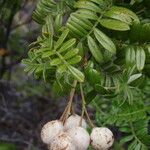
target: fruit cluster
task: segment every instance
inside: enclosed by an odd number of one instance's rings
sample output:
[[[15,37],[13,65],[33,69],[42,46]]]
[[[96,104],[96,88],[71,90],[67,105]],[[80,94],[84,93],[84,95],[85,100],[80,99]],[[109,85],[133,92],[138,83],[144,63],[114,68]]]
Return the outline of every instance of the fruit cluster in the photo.
[[[41,134],[41,138],[44,143],[48,145],[48,149],[51,150],[87,150],[90,144],[95,150],[107,150],[112,146],[114,141],[113,134],[108,128],[104,127],[94,127],[92,130],[91,135],[86,131],[87,127],[88,126],[86,122],[83,118],[76,114],[73,115],[72,114],[69,118],[68,117],[64,123],[62,121],[58,120],[51,121],[45,124],[42,129]]]

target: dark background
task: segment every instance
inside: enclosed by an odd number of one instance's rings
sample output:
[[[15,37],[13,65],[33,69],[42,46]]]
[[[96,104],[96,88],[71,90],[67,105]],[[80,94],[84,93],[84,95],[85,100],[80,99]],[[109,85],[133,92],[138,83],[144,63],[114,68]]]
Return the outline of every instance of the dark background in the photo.
[[[28,49],[28,45],[32,42],[36,40],[37,36],[40,32],[40,26],[32,20],[32,13],[35,8],[37,1],[33,0],[6,0],[0,0],[0,150],[43,150],[47,148],[42,144],[40,137],[40,131],[43,124],[50,120],[55,119],[60,117],[62,111],[65,106],[65,98],[61,100],[58,100],[51,95],[50,90],[50,85],[45,84],[41,81],[35,81],[32,76],[28,76],[24,71],[24,66],[20,61],[27,56]]]

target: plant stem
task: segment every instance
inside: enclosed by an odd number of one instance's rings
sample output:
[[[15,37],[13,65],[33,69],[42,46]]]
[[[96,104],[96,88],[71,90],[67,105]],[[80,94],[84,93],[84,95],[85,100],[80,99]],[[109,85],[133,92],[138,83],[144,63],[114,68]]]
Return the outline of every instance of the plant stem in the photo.
[[[82,101],[82,113],[81,118],[80,125],[82,125],[82,121],[84,114],[84,112],[86,116],[89,122],[89,123],[92,128],[94,127],[94,125],[91,120],[87,111],[86,106],[85,96],[84,95],[82,83],[80,83],[80,89]]]
[[[73,99],[74,96],[77,83],[77,79],[76,81],[75,79],[72,85],[72,87],[69,98],[68,103],[60,119],[63,123],[64,123],[70,114],[72,105]]]
[[[86,104],[84,96],[83,91],[82,83],[80,83],[80,88],[82,100],[82,111],[81,115],[80,126],[82,125],[82,121],[85,111],[86,107],[85,106]]]
[[[87,111],[87,109],[85,109],[85,113],[91,127],[94,128],[95,126],[91,120]]]

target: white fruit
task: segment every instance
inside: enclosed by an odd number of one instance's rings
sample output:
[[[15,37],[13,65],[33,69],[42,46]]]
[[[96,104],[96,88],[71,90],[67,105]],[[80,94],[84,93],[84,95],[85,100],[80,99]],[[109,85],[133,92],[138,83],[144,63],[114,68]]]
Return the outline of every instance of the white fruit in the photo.
[[[58,120],[53,120],[55,121],[51,121],[45,124],[42,129],[41,132],[41,138],[42,140],[45,144],[49,144],[54,136],[56,136],[59,132],[63,131],[63,123],[62,122]]]
[[[64,125],[64,129],[66,130],[70,129],[74,127],[78,127],[80,125],[81,117],[79,115],[75,114],[76,115],[71,115],[66,121]],[[85,120],[83,119],[82,118],[82,122],[81,126],[86,129],[87,128],[87,124]]]
[[[68,135],[72,138],[77,150],[87,150],[88,146],[89,148],[90,141],[90,137],[88,133],[84,128],[80,127],[75,127],[71,129],[70,129],[67,131]]]
[[[71,137],[65,132],[60,132],[58,135],[53,138],[50,145],[49,146],[49,150],[76,150],[75,145],[74,146],[73,141]]]
[[[108,128],[104,127],[96,127],[94,128],[93,129],[91,135],[91,144],[95,150],[106,150],[113,145],[114,139],[113,134]]]

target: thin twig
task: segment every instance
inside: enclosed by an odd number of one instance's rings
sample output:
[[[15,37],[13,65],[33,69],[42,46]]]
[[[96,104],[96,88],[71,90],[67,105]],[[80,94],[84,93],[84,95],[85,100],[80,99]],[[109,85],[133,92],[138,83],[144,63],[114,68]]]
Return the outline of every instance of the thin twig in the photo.
[[[72,110],[72,114],[75,115],[75,110],[73,102],[72,104],[72,108],[71,108]]]
[[[94,128],[95,126],[91,120],[87,111],[87,109],[85,109],[85,113],[91,127]]]
[[[80,126],[82,125],[82,119],[83,119],[86,107],[85,106],[86,104],[84,96],[83,91],[82,83],[80,83],[80,88],[82,101],[82,111],[81,115]]]
[[[73,98],[74,96],[77,83],[77,80],[73,80],[75,81],[73,82],[72,87],[69,98],[68,103],[60,119],[63,123],[64,123],[70,114],[71,110],[72,102],[73,102]]]
[[[92,127],[93,129],[94,125],[91,120],[87,111],[86,107],[86,103],[84,94],[83,90],[82,83],[80,83],[80,89],[82,101],[82,112],[80,124],[81,126],[82,122],[82,121],[84,114],[85,113],[91,127]]]

